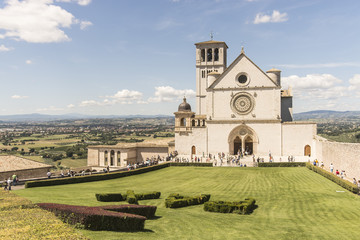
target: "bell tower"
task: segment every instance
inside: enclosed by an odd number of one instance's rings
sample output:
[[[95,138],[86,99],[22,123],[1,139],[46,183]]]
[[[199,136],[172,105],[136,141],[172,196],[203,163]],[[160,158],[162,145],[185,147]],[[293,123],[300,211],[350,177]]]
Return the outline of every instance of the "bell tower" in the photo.
[[[215,72],[221,74],[226,69],[227,65],[227,49],[228,47],[225,42],[211,40],[210,41],[200,42],[195,44],[196,48],[196,108],[196,113],[199,115],[206,115],[206,90],[211,84],[208,79],[208,73]]]

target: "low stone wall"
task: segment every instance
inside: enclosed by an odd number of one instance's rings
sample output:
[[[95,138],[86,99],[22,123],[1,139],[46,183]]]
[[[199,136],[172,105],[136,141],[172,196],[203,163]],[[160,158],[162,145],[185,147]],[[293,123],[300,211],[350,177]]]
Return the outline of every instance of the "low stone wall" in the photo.
[[[8,178],[15,174],[17,175],[20,181],[24,179],[29,179],[36,178],[47,177],[47,172],[49,171],[50,167],[44,167],[40,168],[37,168],[20,170],[12,171],[0,172],[0,181],[3,181]]]
[[[358,181],[360,178],[360,143],[347,143],[333,142],[325,140],[318,140],[318,149],[317,155],[319,162],[324,161],[324,169],[330,171],[330,164],[333,163],[335,172],[337,168],[341,173],[341,170],[345,170],[347,180],[351,181],[355,177]]]

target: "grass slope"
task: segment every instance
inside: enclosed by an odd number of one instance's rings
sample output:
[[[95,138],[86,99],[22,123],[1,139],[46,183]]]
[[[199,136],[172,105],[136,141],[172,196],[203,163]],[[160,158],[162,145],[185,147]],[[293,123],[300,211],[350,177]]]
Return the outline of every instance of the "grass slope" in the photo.
[[[58,186],[26,189],[15,192],[20,195],[26,197],[35,202],[50,202],[93,206],[107,204],[95,201],[95,193],[124,192],[128,189],[132,189],[138,192],[161,191],[162,195],[161,199],[141,201],[138,203],[158,206],[157,214],[160,218],[153,220],[147,220],[145,227],[150,231],[136,233],[81,231],[91,239],[257,239],[333,239],[337,237],[343,239],[357,239],[360,213],[360,198],[345,190],[334,183],[305,168],[207,168],[185,167],[171,167],[164,169],[140,175],[106,181]],[[197,195],[201,193],[211,193],[211,200],[241,200],[247,197],[254,197],[259,207],[250,215],[244,215],[212,213],[203,211],[203,205],[194,206],[178,209],[168,209],[164,207],[164,199],[171,193],[177,192],[187,195]]]

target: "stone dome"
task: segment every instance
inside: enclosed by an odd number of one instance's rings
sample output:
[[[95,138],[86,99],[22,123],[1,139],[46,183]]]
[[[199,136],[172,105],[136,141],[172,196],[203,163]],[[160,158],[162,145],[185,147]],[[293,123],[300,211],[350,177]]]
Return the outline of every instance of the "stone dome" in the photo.
[[[179,113],[181,111],[190,111],[191,113],[191,108],[190,103],[189,105],[186,101],[186,99],[184,96],[183,101],[179,106],[178,109]]]

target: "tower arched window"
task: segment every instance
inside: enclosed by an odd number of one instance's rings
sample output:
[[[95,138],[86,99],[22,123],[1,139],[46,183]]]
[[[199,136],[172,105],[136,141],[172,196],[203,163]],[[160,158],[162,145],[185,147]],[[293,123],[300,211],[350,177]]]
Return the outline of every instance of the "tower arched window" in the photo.
[[[212,61],[212,49],[208,49],[207,52],[207,60],[208,62]]]
[[[218,61],[219,59],[219,49],[217,48],[215,48],[214,53],[214,61]]]
[[[201,49],[201,62],[204,62],[205,60],[205,49]]]
[[[180,126],[186,126],[186,119],[184,118],[183,117],[180,121]]]

